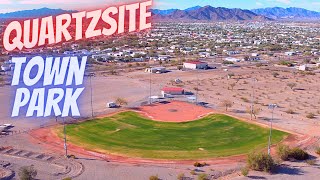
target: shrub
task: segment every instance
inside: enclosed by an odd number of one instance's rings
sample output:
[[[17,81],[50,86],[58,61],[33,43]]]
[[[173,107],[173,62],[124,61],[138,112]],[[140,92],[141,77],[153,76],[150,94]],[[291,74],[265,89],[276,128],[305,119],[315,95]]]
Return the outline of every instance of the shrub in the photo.
[[[313,113],[309,113],[305,116],[310,119],[314,119],[315,118],[315,114]]]
[[[246,167],[245,167],[241,169],[241,172],[243,176],[247,176],[249,173],[249,169]]]
[[[71,154],[72,155],[67,156],[72,159],[76,159],[76,156]]]
[[[279,73],[275,72],[272,73],[273,77],[277,78],[275,77],[279,76]]]
[[[290,152],[290,148],[288,146],[284,145],[278,145],[277,147],[277,151],[276,151],[278,156],[280,159],[285,161],[289,159]]]
[[[299,148],[294,148],[290,150],[290,154],[289,157],[291,157],[297,160],[307,160],[309,158],[309,154],[303,150]]]
[[[248,167],[249,168],[254,170],[259,171],[271,172],[275,165],[273,160],[272,157],[267,154],[263,153],[252,153],[248,155],[247,163]]]
[[[33,165],[31,166],[25,166],[20,168],[18,174],[20,178],[20,180],[34,180],[37,175],[37,171],[35,170]]]
[[[66,178],[62,179],[64,180],[72,180],[72,178],[68,177]]]
[[[314,165],[316,164],[316,160],[312,159],[314,160],[306,160],[306,163],[313,166]]]
[[[249,102],[249,100],[247,98],[243,97],[241,97],[241,101],[242,100],[245,102]]]
[[[315,150],[316,154],[320,155],[320,146],[315,148],[317,149]]]
[[[200,174],[199,174],[197,179],[200,180],[209,180],[208,175],[204,173]]]
[[[154,176],[155,175],[151,176],[150,175],[149,180],[159,180],[159,179],[158,175]]]
[[[305,160],[309,158],[309,154],[303,150],[299,148],[295,148],[291,149],[287,146],[285,145],[278,145],[277,150],[277,155],[278,155],[280,159],[285,161],[290,159],[291,158],[295,159],[296,160]]]
[[[196,167],[203,167],[207,165],[205,162],[201,163],[199,162],[195,162],[194,165]]]
[[[294,114],[295,112],[291,109],[289,109],[285,111],[287,114]]]
[[[185,176],[183,173],[181,173],[177,176],[177,180],[184,180]]]
[[[195,170],[191,170],[193,171],[190,171],[191,176],[192,175],[196,175],[196,174]]]

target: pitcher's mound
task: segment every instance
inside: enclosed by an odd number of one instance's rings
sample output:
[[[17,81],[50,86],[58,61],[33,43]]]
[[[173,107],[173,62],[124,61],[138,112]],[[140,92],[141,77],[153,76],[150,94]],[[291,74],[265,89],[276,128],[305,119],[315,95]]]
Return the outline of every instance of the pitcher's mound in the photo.
[[[157,121],[172,122],[182,122],[193,121],[213,112],[212,110],[186,102],[175,101],[172,101],[168,102],[162,102],[144,106],[140,107],[139,110],[140,111],[145,115],[152,119]]]

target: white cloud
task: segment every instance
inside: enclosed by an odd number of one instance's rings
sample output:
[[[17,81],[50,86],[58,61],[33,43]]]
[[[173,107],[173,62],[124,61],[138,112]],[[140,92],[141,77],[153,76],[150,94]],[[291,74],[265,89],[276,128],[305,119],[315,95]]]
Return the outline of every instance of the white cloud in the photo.
[[[276,2],[287,4],[291,4],[291,0],[276,0]]]
[[[263,3],[262,3],[258,1],[256,1],[256,5],[259,6],[263,6]]]
[[[1,0],[0,3],[0,5],[7,5],[12,3],[12,1],[10,0]]]

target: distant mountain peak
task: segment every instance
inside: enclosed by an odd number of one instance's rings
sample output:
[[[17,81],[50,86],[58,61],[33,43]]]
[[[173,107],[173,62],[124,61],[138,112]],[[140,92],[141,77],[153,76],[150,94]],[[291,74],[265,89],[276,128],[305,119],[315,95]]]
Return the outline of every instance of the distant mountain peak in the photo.
[[[202,7],[199,6],[190,8],[183,10],[176,10],[171,12],[167,14],[161,13],[156,13],[154,12],[153,18],[157,21],[204,21],[208,22],[219,21],[237,21],[252,20],[256,21],[265,20],[272,20],[271,18],[263,17],[265,16],[258,15],[248,10],[236,9],[230,9],[222,7],[213,7],[209,5]]]
[[[312,11],[306,9],[294,7],[283,8],[281,7],[268,7],[270,8],[253,9],[252,11],[258,14],[266,16],[271,18],[278,19],[291,19],[295,20],[308,19],[320,19],[320,12]]]
[[[28,18],[33,18],[47,16],[53,16],[65,13],[69,13],[76,12],[78,11],[67,10],[59,9],[53,9],[45,7],[38,9],[27,10],[23,10],[14,12],[4,13],[0,14],[0,19],[11,19]]]

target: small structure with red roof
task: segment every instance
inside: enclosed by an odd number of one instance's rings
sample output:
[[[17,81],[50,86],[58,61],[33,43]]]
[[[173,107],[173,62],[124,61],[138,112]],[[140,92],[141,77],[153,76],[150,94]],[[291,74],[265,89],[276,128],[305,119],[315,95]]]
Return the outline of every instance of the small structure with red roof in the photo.
[[[184,89],[179,87],[164,87],[163,89],[162,87],[161,93],[163,96],[164,97],[167,95],[183,95],[184,93]]]

